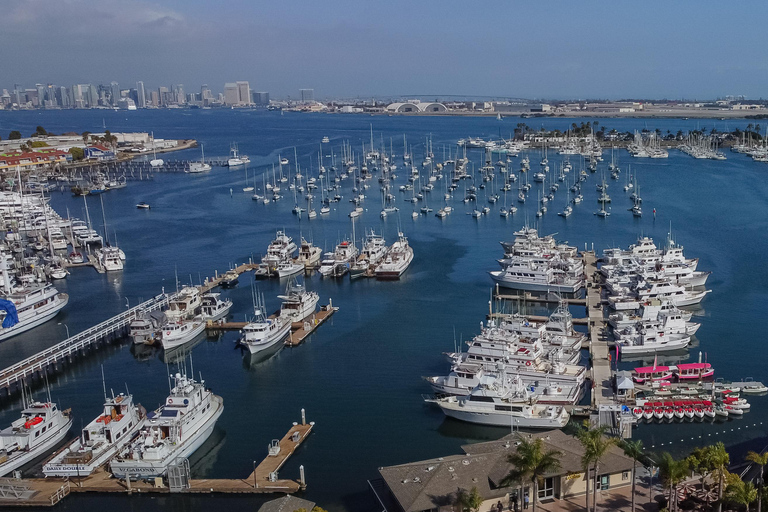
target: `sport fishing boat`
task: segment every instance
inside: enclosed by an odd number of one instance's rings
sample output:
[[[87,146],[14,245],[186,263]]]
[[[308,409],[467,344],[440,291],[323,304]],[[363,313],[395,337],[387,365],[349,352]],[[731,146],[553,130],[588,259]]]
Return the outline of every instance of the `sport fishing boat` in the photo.
[[[283,262],[290,261],[297,248],[291,237],[287,236],[284,231],[277,231],[276,238],[268,245],[267,253],[262,259],[262,265],[266,268],[268,273],[275,273],[278,265]]]
[[[55,403],[49,402],[33,402],[25,405],[20,418],[13,421],[10,426],[0,431],[0,476],[4,476],[46,454],[65,438],[72,424],[72,420],[69,410],[60,411]]]
[[[398,239],[388,250],[382,262],[375,268],[375,274],[377,279],[399,279],[412,263],[414,255],[413,250],[408,243],[407,239],[402,232],[398,232]]]
[[[205,330],[206,323],[200,315],[193,318],[182,318],[171,320],[161,327],[160,334],[161,342],[163,349],[168,350],[181,346],[193,340]]]
[[[307,317],[315,312],[319,299],[317,292],[311,291],[307,291],[303,284],[299,284],[295,279],[287,284],[285,295],[278,296],[282,301],[279,317],[283,321],[290,324],[303,321]]]
[[[279,316],[275,317],[267,317],[265,312],[262,298],[255,306],[253,319],[242,328],[241,332],[241,336],[237,341],[238,344],[247,348],[252,355],[269,349],[282,342],[289,333],[291,328],[291,322],[283,319]]]
[[[177,372],[174,377],[174,386],[164,405],[146,415],[146,420],[135,439],[119,451],[110,464],[111,473],[116,477],[123,479],[127,477],[143,479],[149,479],[164,476],[170,464],[179,459],[187,458],[193,453],[207,440],[223,410],[223,399],[204,387],[205,381],[198,382]]]
[[[353,242],[345,240],[338,244],[334,252],[325,254],[318,271],[324,277],[339,277],[345,274],[349,269],[349,267],[358,255],[358,251]]]
[[[135,434],[144,424],[147,412],[139,405],[134,405],[132,395],[121,394],[105,399],[103,412],[82,429],[81,435],[64,450],[59,452],[41,468],[46,477],[85,477],[101,466],[132,440]]]
[[[307,269],[313,269],[318,265],[322,256],[322,249],[314,245],[302,237],[299,250],[299,254],[295,262],[301,264]]]

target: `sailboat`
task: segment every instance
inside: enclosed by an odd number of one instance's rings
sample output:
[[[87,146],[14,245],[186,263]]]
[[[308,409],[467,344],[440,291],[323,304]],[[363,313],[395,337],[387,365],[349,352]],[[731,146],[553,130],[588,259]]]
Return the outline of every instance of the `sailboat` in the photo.
[[[254,189],[254,187],[249,185],[248,182],[248,172],[247,165],[245,168],[245,185],[247,185],[243,188],[243,192],[252,192]],[[255,180],[255,175],[254,178]]]
[[[188,171],[185,172],[190,173],[200,173],[212,170],[211,169],[211,165],[206,163],[204,159],[204,146],[205,145],[201,144],[201,162],[190,162]]]
[[[103,200],[103,196],[100,196],[103,219],[105,234],[105,245],[101,248],[96,250],[95,253],[97,259],[103,269],[108,272],[113,271],[118,271],[123,270],[124,266],[125,254],[116,246],[111,246],[109,242],[108,230]]]
[[[153,156],[153,160],[150,161],[150,166],[154,168],[160,167],[164,165],[164,161],[162,159],[158,159],[156,153],[156,145],[153,132],[152,131],[152,136]]]

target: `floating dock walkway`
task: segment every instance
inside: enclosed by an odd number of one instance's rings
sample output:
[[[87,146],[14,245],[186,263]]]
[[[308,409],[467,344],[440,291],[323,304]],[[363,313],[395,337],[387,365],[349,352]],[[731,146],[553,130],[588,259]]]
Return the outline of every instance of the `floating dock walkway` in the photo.
[[[302,408],[302,422],[294,424],[280,440],[275,439],[267,447],[267,455],[248,477],[243,479],[190,479],[187,474],[175,479],[168,487],[159,480],[154,482],[139,481],[131,482],[114,478],[105,469],[99,469],[86,478],[71,478],[67,481],[53,478],[9,479],[0,479],[0,506],[52,506],[71,493],[252,493],[294,493],[306,488],[303,465],[299,467],[300,475],[299,480],[279,479],[278,472],[304,441],[308,438],[314,427],[314,422],[306,422],[305,412]]]
[[[291,347],[298,346],[340,308],[332,306],[332,301],[329,301],[329,305],[321,306],[320,310],[309,315],[300,322],[294,322],[291,327],[291,331],[285,341],[285,345]],[[247,322],[237,322],[209,321],[206,326],[206,330],[210,332],[237,331],[242,330],[247,324]],[[279,312],[269,316],[273,319]]]
[[[75,355],[88,349],[99,345],[103,342],[113,341],[125,335],[127,328],[140,312],[157,310],[167,305],[174,295],[161,294],[130,309],[73,336],[55,345],[0,371],[0,389],[10,393],[14,386],[18,387],[22,381],[31,377],[44,375],[52,369],[57,369],[63,362],[71,362]]]

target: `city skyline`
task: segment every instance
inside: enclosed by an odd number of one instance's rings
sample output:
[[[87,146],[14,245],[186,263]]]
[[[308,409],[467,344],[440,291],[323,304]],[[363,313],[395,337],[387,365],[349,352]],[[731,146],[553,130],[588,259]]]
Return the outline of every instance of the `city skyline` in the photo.
[[[0,45],[5,49],[4,80],[30,87],[37,83],[135,83],[138,78],[153,89],[165,84],[223,84],[235,79],[251,82],[251,90],[270,91],[274,97],[296,97],[300,88],[314,87],[316,99],[336,97],[451,95],[538,98],[713,98],[729,94],[765,98],[763,85],[768,79],[768,67],[760,65],[761,21],[768,8],[759,2],[743,3],[726,16],[711,15],[723,4],[684,2],[647,4],[641,13],[633,5],[600,3],[535,5],[489,2],[478,8],[455,2],[433,4],[394,2],[361,5],[341,0],[318,10],[303,0],[258,5],[238,0],[211,11],[204,2],[109,0],[95,5],[79,0],[63,4],[47,0],[37,0],[11,7],[0,21]],[[87,59],[87,65],[73,65],[80,55]],[[44,58],[44,64],[29,65]]]

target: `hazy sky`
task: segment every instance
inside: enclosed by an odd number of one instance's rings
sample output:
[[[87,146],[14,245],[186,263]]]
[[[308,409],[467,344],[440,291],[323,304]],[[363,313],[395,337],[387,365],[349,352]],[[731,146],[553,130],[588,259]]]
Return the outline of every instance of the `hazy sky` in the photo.
[[[768,98],[768,67],[766,31],[767,2],[649,1],[641,2],[407,1],[223,0],[0,0],[0,87],[50,82],[64,85],[117,81],[126,89],[142,79],[149,88],[183,82],[186,92],[197,91],[203,82],[220,92],[225,81],[250,80],[252,90],[269,91],[273,97],[298,96],[298,88],[314,88],[318,97],[389,95],[476,95],[561,98],[630,97],[709,98],[731,94]]]

